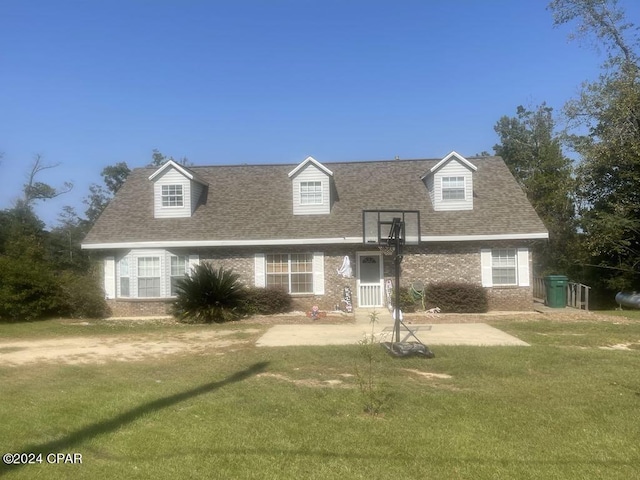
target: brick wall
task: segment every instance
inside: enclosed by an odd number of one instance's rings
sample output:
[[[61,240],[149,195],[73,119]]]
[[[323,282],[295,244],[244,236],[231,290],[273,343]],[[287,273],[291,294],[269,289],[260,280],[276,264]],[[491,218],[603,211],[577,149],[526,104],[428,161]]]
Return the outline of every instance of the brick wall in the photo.
[[[485,248],[517,247],[523,245],[506,242],[447,242],[418,247],[407,247],[401,267],[401,285],[409,287],[413,282],[419,281],[426,285],[433,282],[460,282],[481,285],[481,272],[480,249]],[[333,246],[298,246],[261,248],[260,253],[309,253],[322,250],[324,257],[325,292],[323,296],[311,295],[293,295],[293,309],[300,311],[309,311],[315,304],[322,310],[334,310],[337,306],[344,309],[343,295],[345,287],[350,287],[352,294],[353,306],[357,307],[356,272],[356,252],[363,250],[361,245],[345,246],[337,245]],[[237,247],[236,248],[210,249],[199,251],[200,261],[212,262],[215,267],[231,268],[240,275],[240,280],[247,285],[254,285],[255,249]],[[496,287],[487,289],[490,310],[526,311],[533,309],[533,293],[531,287]],[[108,301],[114,316],[140,316],[167,315],[171,300],[129,300],[119,299]],[[342,264],[345,254],[349,257],[353,271],[353,278],[343,278],[336,272]],[[385,279],[395,279],[393,256],[383,256],[384,274]]]
[[[341,266],[345,255],[349,255],[355,276],[355,247],[346,251],[344,246],[315,247],[311,246],[292,246],[290,247],[266,247],[260,249],[260,253],[269,254],[282,254],[324,252],[324,260],[325,291],[323,295],[303,294],[293,295],[293,309],[299,311],[310,311],[315,304],[322,310],[334,310],[336,306],[345,307],[342,301],[344,287],[348,286],[355,296],[355,278],[346,279],[338,275],[337,271]],[[226,248],[200,252],[200,260],[210,262],[217,267],[231,268],[240,275],[240,280],[247,285],[254,286],[255,249],[233,248]]]
[[[107,303],[111,311],[111,316],[116,318],[119,317],[126,317],[165,316],[170,315],[170,306],[171,300],[158,300],[136,299],[124,300],[126,299],[108,299]]]
[[[483,243],[479,242],[450,242],[452,243],[432,244],[426,247],[408,247],[404,250],[405,255],[401,264],[401,286],[410,287],[413,282],[419,281],[426,285],[437,282],[456,282],[482,285],[480,250],[484,248],[514,248],[523,245],[506,242]],[[529,287],[508,287],[487,288],[489,310],[506,311],[529,311],[533,309],[533,289]],[[394,256],[385,256],[384,273],[386,279],[394,280],[395,276]],[[532,283],[532,259],[530,254],[530,286]]]

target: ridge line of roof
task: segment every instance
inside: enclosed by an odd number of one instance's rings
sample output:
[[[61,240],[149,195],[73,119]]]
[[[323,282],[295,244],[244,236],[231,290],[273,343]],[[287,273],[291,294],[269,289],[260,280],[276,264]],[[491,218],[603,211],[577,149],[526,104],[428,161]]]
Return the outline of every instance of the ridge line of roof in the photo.
[[[387,159],[365,160],[324,161],[319,163],[324,165],[331,164],[331,165],[342,164],[349,165],[354,164],[377,163],[428,162],[428,161],[437,162],[443,160],[440,158],[408,158],[406,159]],[[186,169],[211,168],[218,168],[222,167],[226,168],[237,167],[289,167],[299,165],[300,163],[291,162],[283,163],[251,163],[227,164],[189,165]],[[494,159],[500,157],[496,155],[490,155],[488,156],[476,156],[464,157],[467,159]],[[135,170],[144,169],[157,170],[159,167],[149,166],[134,167]]]

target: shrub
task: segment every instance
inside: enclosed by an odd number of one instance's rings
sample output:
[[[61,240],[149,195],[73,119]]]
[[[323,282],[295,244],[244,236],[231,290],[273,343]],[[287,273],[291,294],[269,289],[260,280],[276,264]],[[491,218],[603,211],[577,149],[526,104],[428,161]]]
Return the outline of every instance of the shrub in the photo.
[[[425,305],[427,309],[437,307],[439,307],[443,313],[486,313],[488,309],[488,301],[485,289],[478,285],[466,283],[442,282],[444,283],[434,283],[427,285],[425,293]]]
[[[220,268],[216,270],[210,263],[202,263],[194,268],[192,275],[177,282],[177,298],[172,307],[173,315],[183,321],[199,323],[224,322],[237,319],[242,313],[242,307],[245,300],[246,291],[243,286],[238,280],[239,276],[230,269]]]
[[[402,312],[407,313],[411,313],[415,312],[419,308],[421,308],[421,303],[420,299],[416,299],[412,294],[409,288],[405,287],[400,287],[400,308]],[[395,292],[392,292],[391,304],[395,307],[396,301]]]
[[[32,321],[55,313],[59,310],[60,288],[48,265],[43,262],[39,262],[25,256],[21,257],[0,256],[0,321]]]
[[[292,301],[290,294],[283,289],[279,288],[267,288],[251,287],[246,290],[245,300],[242,309],[244,313],[253,315],[258,314],[268,315],[272,314],[283,313],[291,311]]]
[[[104,293],[96,278],[90,275],[81,275],[70,272],[64,272],[59,278],[60,288],[61,286],[60,314],[69,316],[73,318],[103,318],[109,315],[109,308],[104,298]]]

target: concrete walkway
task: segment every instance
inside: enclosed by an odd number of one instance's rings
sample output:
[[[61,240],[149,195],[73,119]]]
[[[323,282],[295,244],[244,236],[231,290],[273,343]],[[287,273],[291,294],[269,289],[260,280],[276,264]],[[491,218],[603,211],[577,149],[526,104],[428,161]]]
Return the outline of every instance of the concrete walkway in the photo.
[[[270,328],[255,344],[260,347],[279,346],[312,345],[341,345],[356,344],[372,332],[370,317],[373,310],[361,309],[356,309],[355,316],[355,323],[346,325],[321,324],[299,325],[277,325]],[[505,345],[528,346],[528,344],[515,337],[483,323],[467,323],[463,324],[434,324],[406,325],[414,330],[415,336],[423,343],[428,346],[439,345],[463,345],[492,346]],[[373,333],[379,341],[391,341],[393,337],[393,330],[394,322],[389,312],[385,309],[377,309],[377,321],[373,326]],[[404,327],[400,332],[402,341],[416,341]]]

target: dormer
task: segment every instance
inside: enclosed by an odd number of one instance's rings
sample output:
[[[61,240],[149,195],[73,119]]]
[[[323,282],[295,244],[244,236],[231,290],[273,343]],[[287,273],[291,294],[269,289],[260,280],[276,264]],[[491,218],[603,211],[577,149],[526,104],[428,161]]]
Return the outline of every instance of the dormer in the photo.
[[[473,173],[477,171],[477,167],[456,152],[453,151],[440,161],[425,175],[422,178],[426,185],[435,211],[460,210],[473,210]]]
[[[313,157],[309,156],[295,168],[288,175],[292,183],[293,205],[293,215],[310,215],[329,214],[331,207],[331,180],[333,176],[333,172],[314,159]]]
[[[203,192],[208,184],[197,177],[193,172],[170,159],[154,172],[148,179],[154,183],[154,218],[167,218],[190,217],[196,208]]]

